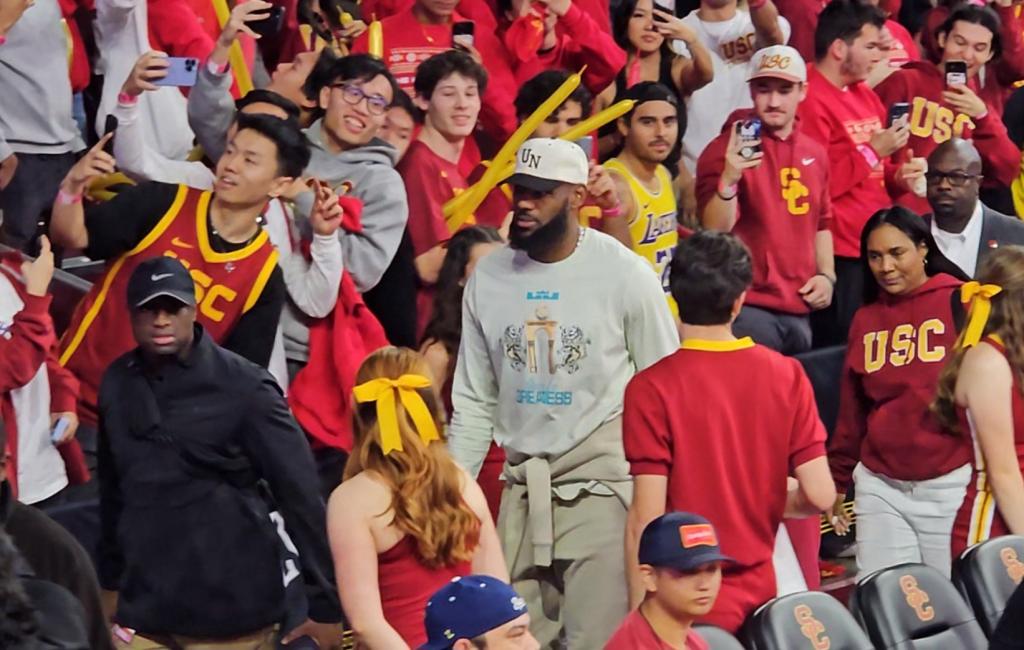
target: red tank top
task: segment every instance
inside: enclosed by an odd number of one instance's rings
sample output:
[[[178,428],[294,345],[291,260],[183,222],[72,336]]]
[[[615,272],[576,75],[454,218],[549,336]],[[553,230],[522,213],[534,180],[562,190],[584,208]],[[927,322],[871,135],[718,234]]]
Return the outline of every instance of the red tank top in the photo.
[[[967,486],[966,496],[955,521],[952,537],[952,551],[954,560],[968,547],[994,537],[1009,534],[1009,530],[998,510],[994,494],[988,481],[984,458],[981,452],[972,423],[965,408],[957,407],[961,431],[970,433],[974,447],[974,455],[972,476]],[[1024,472],[1024,396],[1015,377],[1011,394],[1015,449],[1019,465]],[[984,340],[1005,355],[1005,347],[998,338],[989,336]]]
[[[378,556],[378,581],[384,618],[398,633],[411,648],[417,648],[427,641],[424,625],[424,615],[426,604],[432,594],[454,578],[472,573],[471,561],[461,562],[449,567],[431,569],[422,564],[416,553],[416,544],[411,536],[406,535],[398,543]]]
[[[253,241],[241,249],[227,253],[216,252],[211,248],[207,227],[208,209],[212,194],[181,185],[171,206],[157,224],[132,250],[109,262],[101,280],[95,283],[76,308],[60,346],[60,362],[75,374],[81,383],[79,415],[84,422],[95,425],[97,396],[101,378],[107,367],[117,358],[135,347],[126,305],[126,285],[133,271],[144,260],[160,255],[177,258],[189,269],[195,283],[197,302],[197,319],[216,343],[223,341],[244,313],[254,305],[262,292],[277,262],[277,254],[264,230]]]

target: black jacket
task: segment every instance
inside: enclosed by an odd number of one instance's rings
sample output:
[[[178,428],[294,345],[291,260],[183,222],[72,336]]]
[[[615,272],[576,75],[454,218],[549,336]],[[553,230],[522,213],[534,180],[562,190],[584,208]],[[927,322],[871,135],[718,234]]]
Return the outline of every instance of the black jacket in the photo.
[[[99,394],[99,474],[101,501],[100,581],[104,588],[120,591],[116,622],[145,634],[173,634],[210,638],[227,638],[250,633],[282,621],[285,608],[282,563],[283,542],[269,516],[270,510],[260,486],[267,485],[283,516],[287,532],[299,552],[311,618],[320,622],[338,622],[341,615],[326,534],[324,503],[319,494],[314,464],[307,441],[291,416],[278,386],[265,370],[214,344],[197,324],[195,344],[186,361],[173,360],[157,369],[148,368],[137,349],[114,362],[105,374]]]
[[[982,204],[982,230],[979,243],[976,269],[980,269],[982,263],[989,254],[1000,246],[1013,245],[1024,245],[1024,221],[1015,217],[1011,217],[998,212]],[[964,271],[943,255],[939,250],[929,252],[930,262],[929,266],[933,271],[947,273],[963,280],[971,280]],[[931,228],[932,215],[926,215],[924,219]]]

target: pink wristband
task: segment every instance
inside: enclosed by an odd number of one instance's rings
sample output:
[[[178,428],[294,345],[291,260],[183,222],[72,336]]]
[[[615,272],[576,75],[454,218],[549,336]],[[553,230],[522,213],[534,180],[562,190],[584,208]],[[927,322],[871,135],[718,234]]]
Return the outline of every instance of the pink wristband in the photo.
[[[2,45],[7,41],[6,36],[2,35],[0,35],[0,45]]]
[[[211,60],[207,60],[207,68],[210,73],[217,75],[223,75],[228,69],[230,65],[229,61],[219,65]]]
[[[129,106],[135,105],[138,101],[138,96],[129,94],[124,92],[119,92],[117,99],[118,105]]]
[[[76,195],[67,193],[63,189],[59,189],[56,199],[57,203],[61,205],[73,205],[81,202],[83,198],[81,193]]]
[[[621,216],[623,212],[621,204],[617,204],[615,207],[608,209],[602,209],[601,214],[603,218],[615,218]]]
[[[877,166],[880,160],[876,152],[867,144],[862,144],[857,147],[857,149],[871,168]]]

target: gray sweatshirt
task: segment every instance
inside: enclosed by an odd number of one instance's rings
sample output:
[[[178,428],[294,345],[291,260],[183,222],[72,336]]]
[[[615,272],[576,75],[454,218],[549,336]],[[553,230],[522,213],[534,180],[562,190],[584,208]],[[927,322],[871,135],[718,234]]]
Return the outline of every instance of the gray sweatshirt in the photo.
[[[319,178],[338,191],[346,181],[346,193],[360,199],[364,204],[362,216],[363,233],[349,233],[339,230],[345,264],[360,292],[368,291],[378,283],[397,251],[409,215],[403,181],[394,168],[398,158],[397,151],[384,141],[376,138],[366,145],[335,155],[327,150],[323,141],[321,120],[304,130],[312,146],[312,159],[304,174]],[[188,104],[189,122],[200,144],[211,160],[217,160],[224,150],[227,132],[234,118],[235,108],[230,92],[232,78],[230,72],[219,74],[211,70],[209,65],[203,65],[199,72],[197,82],[190,93]],[[312,206],[313,194],[309,192],[296,199],[296,220],[302,228]]]
[[[67,40],[61,23],[62,17],[57,0],[37,0],[34,6],[29,7],[8,33],[6,42],[0,46],[0,161],[14,153],[39,154],[60,154],[81,150],[84,145],[72,117],[72,92],[68,73]]]

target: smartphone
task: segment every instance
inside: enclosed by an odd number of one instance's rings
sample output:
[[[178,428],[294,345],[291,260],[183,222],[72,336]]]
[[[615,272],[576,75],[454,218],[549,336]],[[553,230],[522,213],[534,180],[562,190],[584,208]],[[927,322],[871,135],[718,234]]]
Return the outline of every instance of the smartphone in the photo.
[[[185,57],[168,57],[168,74],[163,78],[153,82],[155,85],[166,86],[191,87],[195,85],[197,78],[199,67],[199,61],[197,58]]]
[[[752,118],[737,124],[736,129],[738,135],[741,143],[740,154],[743,158],[748,159],[761,152],[762,148],[760,140],[761,136],[762,122],[757,118]]]
[[[67,418],[62,416],[58,420],[51,433],[51,443],[55,445],[63,438],[71,422]]]
[[[593,152],[594,141],[593,136],[589,135],[575,141],[583,150],[586,154],[588,159],[592,158]]]
[[[655,3],[653,6],[655,10],[664,12],[670,14],[674,14],[673,10],[667,7]],[[652,12],[652,18],[654,22],[662,23],[666,23],[669,21],[667,19],[661,16],[656,13]]]
[[[891,105],[888,114],[888,127],[891,127],[897,124],[906,125],[909,118],[910,108],[910,104],[906,102],[896,102]]]
[[[474,44],[474,38],[475,24],[471,21],[460,21],[453,23],[452,29],[452,42],[453,46],[472,47]]]
[[[945,64],[945,80],[946,86],[953,86],[966,85],[967,81],[967,64],[963,61],[947,61]]]
[[[282,29],[285,11],[285,7],[276,5],[267,10],[268,16],[259,20],[247,22],[246,25],[256,33],[262,37],[267,37],[275,35]]]
[[[105,120],[104,136],[115,132],[118,126],[118,119],[112,114],[108,114]],[[115,135],[104,145],[103,149],[106,154],[113,156],[114,154],[114,139]]]

